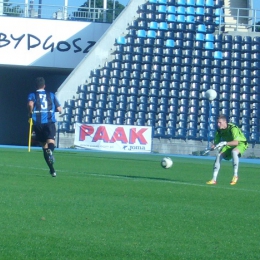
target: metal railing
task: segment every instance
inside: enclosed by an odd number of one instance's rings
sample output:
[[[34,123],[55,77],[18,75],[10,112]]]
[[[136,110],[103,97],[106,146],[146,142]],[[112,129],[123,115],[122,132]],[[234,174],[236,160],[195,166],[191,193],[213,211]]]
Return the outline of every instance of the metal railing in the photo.
[[[239,8],[223,7],[219,9],[219,14],[216,19],[217,19],[217,24],[218,24],[220,28],[224,26],[224,30],[243,31],[245,31],[260,32],[260,10],[245,8]],[[259,23],[259,25],[256,24]]]
[[[93,8],[73,6],[49,5],[40,4],[36,4],[14,3],[10,2],[4,3],[0,0],[0,15],[16,17],[34,18],[45,19],[69,20],[80,21],[86,21],[97,22],[112,23],[115,19],[117,13],[118,15],[118,10],[114,9]]]
[[[47,19],[69,20],[82,21],[100,22],[111,23],[115,20],[117,14],[119,14],[119,10],[113,9],[93,8],[72,6],[50,5],[36,4],[14,3],[10,1],[6,3],[2,0],[0,0],[0,15],[19,17]],[[215,18],[216,23],[220,28],[224,26],[224,29],[236,31],[243,30],[254,31],[252,32],[260,31],[260,25],[256,25],[260,20],[260,10],[258,10],[247,8],[241,8],[223,7],[218,10],[219,14]]]

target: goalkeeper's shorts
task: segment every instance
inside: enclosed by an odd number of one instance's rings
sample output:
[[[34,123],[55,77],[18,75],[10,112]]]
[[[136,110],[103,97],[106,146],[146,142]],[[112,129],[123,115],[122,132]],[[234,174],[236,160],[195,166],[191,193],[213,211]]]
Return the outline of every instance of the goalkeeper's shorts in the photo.
[[[221,153],[223,153],[223,159],[227,160],[231,160],[232,158],[232,150],[236,148],[240,152],[239,157],[241,157],[243,153],[247,150],[248,146],[248,143],[246,142],[240,142],[236,147],[232,146],[229,146],[227,145],[222,148]]]

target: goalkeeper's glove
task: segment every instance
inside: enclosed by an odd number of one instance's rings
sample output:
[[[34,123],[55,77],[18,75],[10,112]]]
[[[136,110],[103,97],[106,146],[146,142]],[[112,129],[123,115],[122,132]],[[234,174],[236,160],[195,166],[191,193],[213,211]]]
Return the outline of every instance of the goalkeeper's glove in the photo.
[[[227,142],[225,141],[221,141],[223,142],[218,143],[215,148],[217,149],[221,149],[223,146],[227,145]]]

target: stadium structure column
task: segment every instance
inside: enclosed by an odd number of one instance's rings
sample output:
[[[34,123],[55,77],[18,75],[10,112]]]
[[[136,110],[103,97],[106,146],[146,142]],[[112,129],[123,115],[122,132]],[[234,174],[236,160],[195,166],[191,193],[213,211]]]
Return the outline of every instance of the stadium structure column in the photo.
[[[67,7],[68,9],[68,0],[64,0],[64,20],[67,20],[68,16]]]
[[[107,6],[107,0],[103,0],[103,5],[104,15],[103,22],[106,22],[106,18]]]

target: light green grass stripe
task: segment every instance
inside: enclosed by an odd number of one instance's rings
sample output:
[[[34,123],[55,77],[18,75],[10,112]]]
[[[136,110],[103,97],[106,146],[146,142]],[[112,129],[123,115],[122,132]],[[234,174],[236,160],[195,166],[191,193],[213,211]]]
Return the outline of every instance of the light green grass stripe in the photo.
[[[133,181],[157,182],[173,184],[181,185],[194,186],[201,187],[218,189],[233,190],[238,191],[251,192],[260,193],[260,190],[246,189],[242,188],[238,188],[234,186],[230,187],[223,186],[217,185],[213,185],[213,186],[205,184],[199,184],[187,182],[183,182],[171,180],[157,178],[141,177],[130,176],[118,175],[105,174],[87,173],[83,173],[87,176],[91,176],[99,178],[99,177],[106,178],[120,179],[125,180],[127,179]],[[0,164],[1,168],[3,166],[7,166],[11,168],[16,168],[38,170],[46,170],[46,168],[33,167],[29,167],[14,165],[4,165]],[[69,173],[72,171],[64,170],[58,170],[59,173]],[[82,174],[82,172],[74,172],[74,174],[69,176],[74,178],[75,174]],[[62,178],[64,177],[63,175]]]

